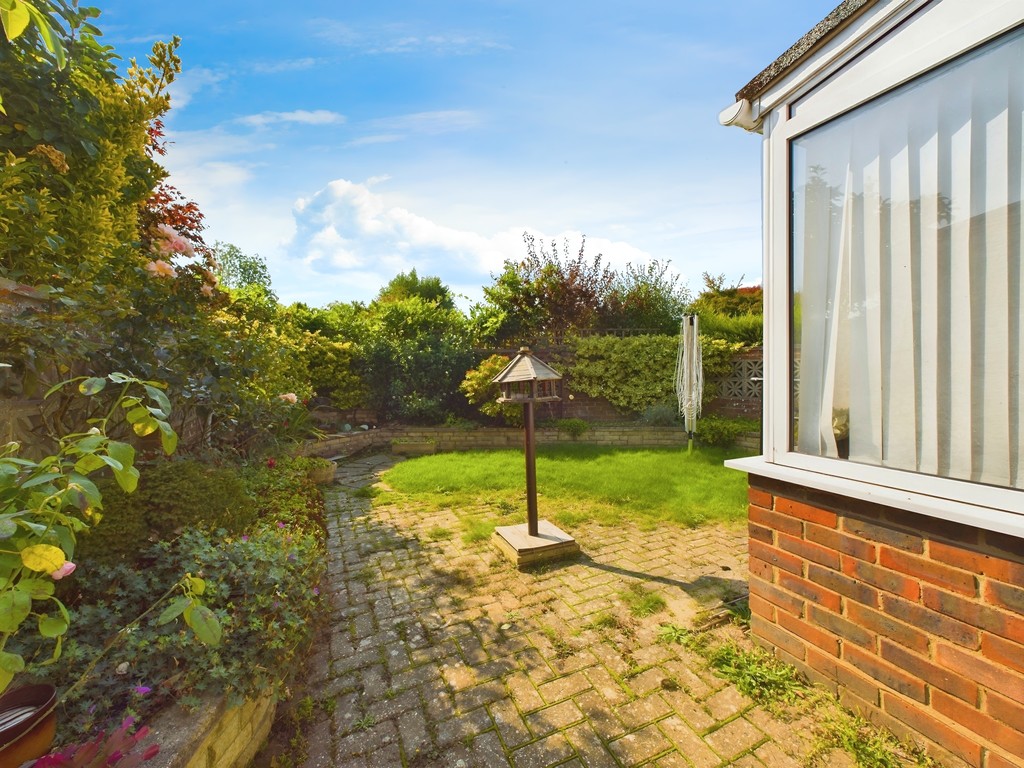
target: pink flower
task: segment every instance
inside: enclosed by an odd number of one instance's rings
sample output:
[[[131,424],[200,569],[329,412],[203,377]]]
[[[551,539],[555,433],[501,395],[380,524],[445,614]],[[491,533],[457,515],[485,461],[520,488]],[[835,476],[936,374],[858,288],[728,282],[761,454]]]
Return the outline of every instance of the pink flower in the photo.
[[[149,687],[140,685],[133,687],[133,691],[136,695],[143,696],[151,692],[152,689]]]
[[[267,459],[266,465],[268,468],[272,468],[276,467],[276,461],[277,460],[272,457]]]
[[[147,263],[144,268],[154,276],[159,277],[175,277],[176,273],[174,267],[167,262],[161,259],[157,259]]]
[[[50,574],[53,580],[60,580],[74,572],[78,568],[76,564],[70,561],[66,561],[62,566]]]
[[[209,298],[213,297],[214,291],[213,286],[208,284],[201,285],[200,291],[203,295]]]
[[[190,243],[186,240],[175,230],[169,225],[163,223],[156,226],[157,238],[153,244],[153,249],[159,253],[170,254],[176,253],[185,255],[191,257],[195,255],[194,250]]]
[[[278,398],[291,404],[297,403],[298,399],[296,393],[286,393],[282,394],[278,394]]]

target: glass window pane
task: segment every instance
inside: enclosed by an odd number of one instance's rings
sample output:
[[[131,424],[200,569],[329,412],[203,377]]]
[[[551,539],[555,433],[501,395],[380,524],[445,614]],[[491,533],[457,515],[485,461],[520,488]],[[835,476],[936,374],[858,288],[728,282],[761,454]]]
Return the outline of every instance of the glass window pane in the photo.
[[[1024,487],[1021,404],[1024,399],[1020,212],[1024,126],[1024,34],[1015,33],[794,140],[791,144],[792,268],[793,449],[798,452],[1011,487]]]

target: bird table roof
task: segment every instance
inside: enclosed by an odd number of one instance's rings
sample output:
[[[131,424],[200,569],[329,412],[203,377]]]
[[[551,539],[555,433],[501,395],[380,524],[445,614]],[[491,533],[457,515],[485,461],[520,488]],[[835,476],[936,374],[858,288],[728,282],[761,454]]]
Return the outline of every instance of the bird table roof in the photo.
[[[522,347],[516,357],[492,380],[498,384],[521,381],[534,381],[559,380],[563,377],[544,362],[533,356],[527,347]]]

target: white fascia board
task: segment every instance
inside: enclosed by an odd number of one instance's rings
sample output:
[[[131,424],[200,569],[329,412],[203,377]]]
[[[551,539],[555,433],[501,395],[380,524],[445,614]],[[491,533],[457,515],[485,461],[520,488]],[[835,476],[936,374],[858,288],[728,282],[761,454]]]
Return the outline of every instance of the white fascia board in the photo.
[[[725,466],[750,474],[844,497],[920,514],[1024,539],[1024,515],[910,491],[767,462],[763,456],[726,460]]]

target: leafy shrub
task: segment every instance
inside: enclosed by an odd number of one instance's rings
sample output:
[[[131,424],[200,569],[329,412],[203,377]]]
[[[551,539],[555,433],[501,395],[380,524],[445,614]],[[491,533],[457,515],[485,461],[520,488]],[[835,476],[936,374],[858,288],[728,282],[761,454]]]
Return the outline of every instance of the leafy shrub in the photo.
[[[465,395],[469,403],[479,406],[480,412],[486,416],[499,419],[509,426],[521,426],[523,422],[523,406],[512,403],[497,403],[501,388],[492,380],[511,362],[508,356],[495,354],[482,361],[476,369],[469,370],[459,388]]]
[[[229,534],[240,533],[255,522],[256,509],[236,471],[226,468],[211,467],[192,460],[163,461],[145,469],[135,493],[127,495],[111,481],[99,484],[104,496],[103,524],[80,536],[80,548],[85,557],[98,562],[111,563],[130,559],[137,554],[140,541],[166,539],[189,527],[207,530],[225,529]]]
[[[66,691],[89,663],[100,656],[111,637],[112,627],[131,627],[116,634],[117,642],[99,661],[82,686],[65,694],[61,740],[78,739],[120,717],[127,710],[145,718],[173,696],[184,704],[198,704],[198,694],[226,693],[233,704],[245,697],[282,689],[282,678],[303,651],[319,607],[318,585],[326,566],[322,540],[283,523],[271,523],[248,535],[231,537],[222,530],[212,534],[190,529],[173,542],[159,542],[143,552],[144,567],[121,565],[91,570],[78,581],[82,592],[77,606],[71,608],[76,630],[65,640],[65,653],[56,665],[28,667],[27,672],[49,681]],[[206,586],[203,599],[220,621],[223,632],[219,647],[197,646],[178,624],[159,624],[159,616],[151,614],[135,622],[152,605],[152,595],[167,591],[183,572],[202,573]]]
[[[759,314],[726,315],[708,311],[700,311],[700,331],[702,335],[735,343],[740,343],[748,347],[761,346],[763,342],[763,316]]]
[[[622,338],[611,336],[592,336],[581,338],[576,343],[576,360],[571,372],[574,387],[593,397],[603,397],[622,410],[637,413],[653,403],[669,400],[673,395],[673,383],[678,341],[673,335],[647,335]]]
[[[758,431],[761,425],[757,420],[738,418],[729,418],[710,415],[698,419],[696,432],[699,442],[703,445],[722,447],[731,447],[741,434]]]
[[[251,465],[242,471],[242,479],[254,508],[254,518],[259,525],[280,524],[315,535],[321,535],[325,530],[326,523],[322,494],[310,476],[321,460],[315,457],[285,457],[269,458],[263,465]]]
[[[649,426],[673,426],[679,424],[679,418],[678,409],[672,405],[667,403],[661,403],[647,407],[641,415],[639,419],[639,423]]]
[[[564,432],[574,439],[577,439],[589,430],[590,426],[585,420],[577,418],[566,418],[555,420],[554,425],[560,432]]]
[[[26,639],[25,654],[36,657],[24,673],[53,683],[66,692],[59,741],[78,740],[117,721],[126,710],[145,718],[172,698],[193,706],[202,692],[225,693],[234,701],[263,692],[280,690],[281,679],[303,649],[319,610],[319,582],[325,570],[323,494],[309,479],[309,470],[318,459],[286,457],[244,469],[243,478],[258,519],[247,534],[231,535],[222,529],[211,532],[189,529],[174,540],[142,547],[138,562],[78,569],[71,609],[75,630],[65,639],[65,653],[57,664],[47,665],[48,650],[40,639]],[[167,593],[184,572],[201,574],[205,584],[203,600],[222,624],[222,635],[219,647],[196,646],[178,624],[161,624],[158,611],[151,611],[154,595]],[[81,685],[68,692],[69,686],[81,677]]]

